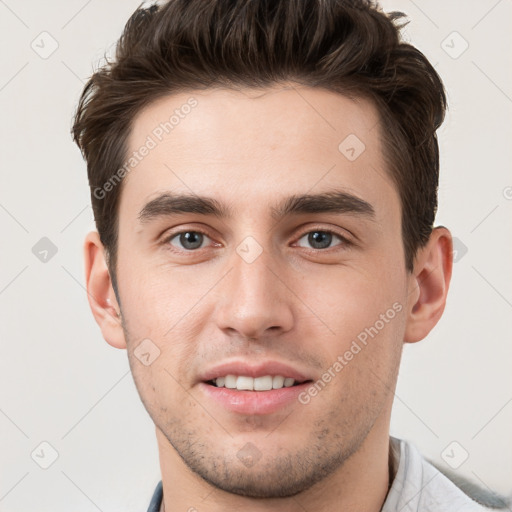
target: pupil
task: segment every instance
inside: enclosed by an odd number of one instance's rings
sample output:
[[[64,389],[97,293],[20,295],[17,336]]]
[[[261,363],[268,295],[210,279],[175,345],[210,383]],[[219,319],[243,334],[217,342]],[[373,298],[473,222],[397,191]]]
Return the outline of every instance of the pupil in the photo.
[[[180,235],[180,241],[185,248],[190,249],[195,249],[201,246],[202,242],[202,234],[195,232],[187,232]]]
[[[317,248],[325,248],[329,246],[331,242],[332,238],[332,234],[326,232],[316,231],[318,232],[313,232],[309,234],[308,239],[309,237],[309,242],[313,247]],[[317,246],[315,247],[315,243]]]

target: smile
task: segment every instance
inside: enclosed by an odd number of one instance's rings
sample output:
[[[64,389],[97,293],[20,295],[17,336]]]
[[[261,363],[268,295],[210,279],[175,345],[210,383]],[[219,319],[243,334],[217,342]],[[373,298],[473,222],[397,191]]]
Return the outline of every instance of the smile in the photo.
[[[254,378],[250,376],[236,375],[229,374],[212,380],[208,382],[220,388],[224,387],[230,389],[256,391],[269,391],[273,389],[280,389],[284,387],[291,387],[299,383],[301,383],[290,377],[285,377],[281,375],[268,375]]]

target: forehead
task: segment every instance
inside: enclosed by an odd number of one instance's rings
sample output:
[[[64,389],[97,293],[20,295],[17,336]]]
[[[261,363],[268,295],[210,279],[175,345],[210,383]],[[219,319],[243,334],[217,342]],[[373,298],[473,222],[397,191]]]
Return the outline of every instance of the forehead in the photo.
[[[121,198],[121,210],[129,209],[138,212],[149,199],[167,191],[215,197],[229,205],[232,211],[250,210],[255,214],[263,213],[264,205],[293,194],[316,193],[332,189],[342,189],[368,201],[384,214],[387,210],[399,208],[398,194],[384,167],[378,112],[372,103],[363,99],[354,100],[322,89],[287,85],[265,89],[245,89],[241,90],[213,89],[175,94],[158,99],[141,111],[134,119],[128,141],[128,156],[137,155],[126,175]]]

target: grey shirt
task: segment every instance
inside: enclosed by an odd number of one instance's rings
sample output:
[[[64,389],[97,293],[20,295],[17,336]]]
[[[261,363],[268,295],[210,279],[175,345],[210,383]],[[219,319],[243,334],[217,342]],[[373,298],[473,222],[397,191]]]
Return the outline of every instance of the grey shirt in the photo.
[[[478,498],[481,503],[499,503],[499,498],[495,495],[480,490],[460,478],[460,482],[465,484],[467,488],[472,488],[474,499],[464,492],[451,480],[424,458],[413,445],[405,441],[390,437],[392,451],[395,453],[395,466],[397,470],[393,482],[383,506],[380,512],[481,512],[495,510],[497,508],[487,508],[474,500]],[[502,500],[501,504],[504,508],[506,503]]]

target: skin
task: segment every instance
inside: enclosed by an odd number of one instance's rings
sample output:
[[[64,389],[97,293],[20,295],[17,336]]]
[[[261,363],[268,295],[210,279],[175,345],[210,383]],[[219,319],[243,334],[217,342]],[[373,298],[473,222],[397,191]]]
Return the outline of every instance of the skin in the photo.
[[[263,90],[225,90],[191,91],[159,99],[137,114],[129,141],[130,152],[140,147],[155,127],[192,96],[199,104],[126,177],[121,194],[117,275],[120,301],[114,293],[97,232],[88,233],[85,243],[86,280],[91,309],[107,343],[127,350],[134,380],[142,400],[156,427],[166,510],[234,510],[261,511],[338,510],[379,511],[388,491],[389,422],[403,343],[421,341],[437,323],[444,309],[452,270],[452,244],[450,232],[442,226],[434,229],[427,245],[417,253],[413,273],[406,271],[401,234],[400,199],[384,165],[377,111],[368,100],[356,100],[318,89],[285,84]],[[367,326],[371,326],[396,302],[402,309],[306,406],[298,402],[266,415],[239,414],[224,409],[201,392],[197,375],[223,360],[279,360],[298,369],[317,381]],[[335,189],[347,191],[373,205],[375,219],[352,214],[322,213],[293,215],[276,222],[270,208],[291,194],[322,193]],[[206,195],[230,206],[235,215],[225,219],[195,213],[169,216],[142,223],[137,216],[147,202],[164,191]],[[337,147],[352,132],[365,144],[365,151],[354,161],[349,161]],[[148,367],[135,357],[134,349],[148,337],[161,353]],[[252,236],[264,251],[250,264],[235,251],[246,236]],[[200,249],[186,249],[176,232],[198,230],[207,234]],[[350,245],[334,236],[328,248],[317,248],[306,234],[324,230],[346,237]],[[249,442],[256,448],[259,459],[249,468],[236,455]]]

